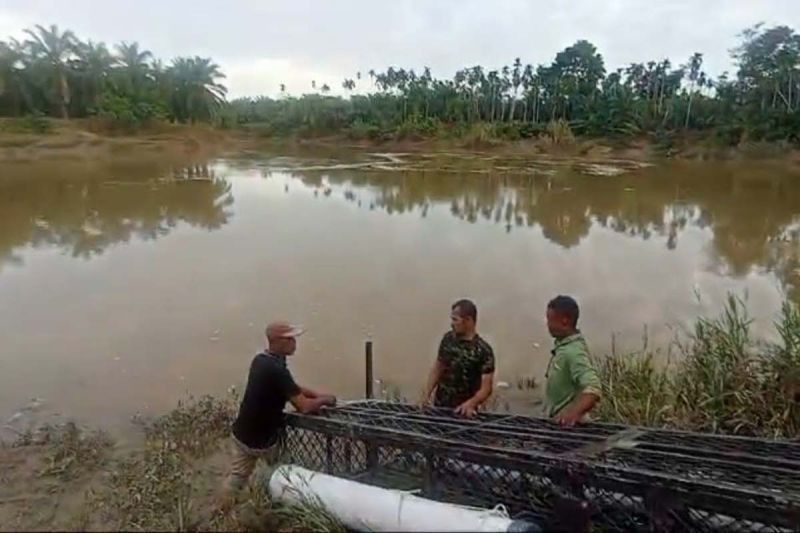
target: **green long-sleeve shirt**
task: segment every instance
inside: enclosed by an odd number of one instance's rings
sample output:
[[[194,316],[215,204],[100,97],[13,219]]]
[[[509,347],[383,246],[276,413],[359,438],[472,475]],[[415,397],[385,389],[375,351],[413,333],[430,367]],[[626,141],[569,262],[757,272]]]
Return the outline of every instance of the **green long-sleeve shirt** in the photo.
[[[556,340],[551,359],[548,366],[545,396],[547,415],[553,416],[570,404],[580,393],[592,393],[600,396],[602,388],[599,376],[590,358],[586,342],[582,334],[579,332],[568,337]]]

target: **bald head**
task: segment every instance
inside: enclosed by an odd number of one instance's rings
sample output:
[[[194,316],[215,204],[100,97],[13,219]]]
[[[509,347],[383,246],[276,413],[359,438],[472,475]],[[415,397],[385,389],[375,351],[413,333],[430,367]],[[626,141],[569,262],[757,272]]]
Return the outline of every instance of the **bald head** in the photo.
[[[273,354],[286,356],[291,355],[296,351],[296,337],[300,336],[304,332],[303,328],[285,321],[277,321],[269,323],[266,327],[265,332],[267,338],[269,350]]]

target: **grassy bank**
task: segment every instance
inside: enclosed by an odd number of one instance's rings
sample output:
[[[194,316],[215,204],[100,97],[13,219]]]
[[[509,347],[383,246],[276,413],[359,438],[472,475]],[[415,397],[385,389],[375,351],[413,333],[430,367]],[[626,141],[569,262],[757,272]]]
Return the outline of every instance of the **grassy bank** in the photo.
[[[784,303],[781,314],[775,325],[780,341],[773,343],[753,338],[750,330],[751,320],[742,301],[731,295],[722,314],[714,318],[699,318],[685,340],[676,341],[673,356],[666,365],[656,363],[664,358],[648,351],[604,357],[598,360],[604,386],[604,397],[597,414],[604,420],[632,424],[767,437],[796,438],[800,435],[800,310],[789,302]]]
[[[73,423],[42,427],[35,432],[21,435],[16,442],[0,447],[0,481],[0,524],[9,529],[38,530],[67,529],[71,530],[214,531],[250,530],[258,531],[343,530],[337,522],[313,504],[289,508],[272,503],[263,490],[255,485],[224,511],[219,504],[220,490],[228,464],[227,446],[230,424],[236,408],[235,397],[222,399],[206,397],[185,402],[166,415],[141,423],[142,442],[130,449],[122,443],[115,443],[105,432],[81,428]],[[266,466],[254,473],[256,479],[268,479],[270,472]]]

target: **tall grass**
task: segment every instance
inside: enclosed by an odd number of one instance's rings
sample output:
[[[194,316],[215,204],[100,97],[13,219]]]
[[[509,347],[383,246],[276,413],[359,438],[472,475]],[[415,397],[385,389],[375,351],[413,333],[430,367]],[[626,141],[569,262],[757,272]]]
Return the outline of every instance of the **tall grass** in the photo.
[[[661,367],[655,364],[653,354],[648,352],[602,358],[597,362],[604,388],[604,398],[598,409],[599,416],[606,420],[641,425],[662,426],[683,429],[747,435],[795,438],[800,432],[800,314],[795,304],[785,303],[775,326],[781,341],[773,343],[753,339],[750,328],[752,321],[743,302],[735,296],[730,296],[720,316],[699,318],[687,339],[678,344],[680,357]]]
[[[568,122],[562,119],[551,121],[547,124],[547,133],[544,139],[556,145],[570,145],[574,144],[576,140],[573,132]]]
[[[643,354],[626,354],[614,357],[605,357],[598,362],[600,372],[603,378],[604,392],[603,400],[598,407],[598,412],[603,419],[626,422],[630,424],[652,426],[667,425],[672,414],[671,391],[671,380],[668,374],[654,364],[652,352]]]

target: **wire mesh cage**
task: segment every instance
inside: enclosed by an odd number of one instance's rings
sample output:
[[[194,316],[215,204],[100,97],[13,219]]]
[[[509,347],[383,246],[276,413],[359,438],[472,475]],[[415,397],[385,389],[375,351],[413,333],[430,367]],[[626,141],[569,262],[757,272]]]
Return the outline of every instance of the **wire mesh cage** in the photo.
[[[371,400],[361,401],[312,415],[289,414],[286,448],[291,461],[304,467],[378,486],[411,491],[430,499],[489,508],[502,503],[514,517],[534,520],[548,530],[577,531],[800,531],[800,443],[627,427],[619,425],[591,423],[574,428],[561,428],[547,420],[528,416],[481,413],[470,419],[454,415],[450,410]]]

